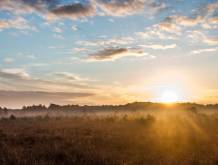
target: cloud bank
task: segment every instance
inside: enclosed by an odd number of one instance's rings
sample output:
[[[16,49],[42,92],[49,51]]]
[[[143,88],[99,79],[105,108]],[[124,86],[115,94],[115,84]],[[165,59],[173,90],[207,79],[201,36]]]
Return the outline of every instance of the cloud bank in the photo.
[[[66,4],[62,4],[60,0],[1,0],[0,5],[0,10],[8,11],[12,12],[16,14],[27,14],[35,12],[46,17],[52,18],[59,17],[73,19],[83,18],[98,15],[122,16],[123,16],[136,14],[142,12],[145,8],[150,10],[150,12],[157,13],[165,8],[165,3],[158,3],[153,0],[89,0],[85,2],[74,2]]]
[[[47,105],[50,103],[68,104],[72,104],[74,99],[84,98],[94,96],[94,94],[92,93],[83,93],[63,92],[54,92],[34,91],[5,91],[1,90],[0,93],[0,104],[1,106],[14,108],[15,107],[21,107],[24,105],[31,105],[36,104],[34,105],[42,104]]]

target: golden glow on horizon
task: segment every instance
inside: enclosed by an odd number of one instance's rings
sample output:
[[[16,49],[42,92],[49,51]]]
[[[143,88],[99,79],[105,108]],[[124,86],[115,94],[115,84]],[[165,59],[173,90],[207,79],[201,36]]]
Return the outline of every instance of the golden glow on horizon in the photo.
[[[179,98],[178,93],[174,92],[176,91],[169,90],[165,90],[167,91],[164,91],[161,95],[160,101],[164,103],[174,103],[179,101]]]
[[[153,73],[153,77],[152,75],[144,84],[145,87],[148,87],[146,92],[151,94],[150,96],[150,100],[156,102],[170,103],[179,102],[192,102],[198,100],[199,93],[199,89],[201,89],[200,83],[196,84],[196,82],[200,82],[195,78],[193,77],[191,72],[189,71],[184,70],[180,70],[177,68],[167,68],[164,70],[159,70]]]

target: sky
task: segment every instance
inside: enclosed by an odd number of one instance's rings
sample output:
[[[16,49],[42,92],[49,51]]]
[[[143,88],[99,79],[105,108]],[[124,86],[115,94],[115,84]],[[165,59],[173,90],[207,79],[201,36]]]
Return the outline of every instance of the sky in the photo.
[[[43,104],[55,103],[60,104],[86,104],[90,105],[109,104],[122,104],[137,101],[148,101],[159,102],[166,93],[173,92],[181,102],[218,103],[218,0],[213,0],[0,0],[0,106],[13,107],[22,107],[22,105]]]

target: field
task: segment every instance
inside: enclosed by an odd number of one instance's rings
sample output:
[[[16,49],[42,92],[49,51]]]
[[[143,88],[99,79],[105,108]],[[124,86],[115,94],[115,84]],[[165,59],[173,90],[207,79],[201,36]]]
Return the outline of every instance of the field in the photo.
[[[181,111],[175,112],[164,110],[163,112],[155,113],[151,115],[147,114],[136,113],[118,114],[109,114],[101,116],[93,115],[86,115],[66,117],[51,117],[47,116],[37,117],[29,117],[17,118],[13,116],[9,118],[2,118],[0,121],[0,165],[11,164],[22,165],[29,164],[33,165],[74,164],[97,165],[142,165],[146,164],[151,165],[218,165],[218,116],[216,113],[210,114],[205,114],[194,112]]]

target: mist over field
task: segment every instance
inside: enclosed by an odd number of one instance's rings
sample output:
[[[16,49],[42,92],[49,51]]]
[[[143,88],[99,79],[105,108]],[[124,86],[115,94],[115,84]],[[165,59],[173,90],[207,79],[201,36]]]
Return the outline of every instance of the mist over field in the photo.
[[[189,112],[207,114],[213,114],[218,112],[218,104],[205,104],[207,105],[192,103],[171,103],[167,104],[163,103],[141,102],[135,102],[121,105],[98,105],[94,106],[86,105],[66,105],[50,104],[49,106],[41,105],[43,104],[28,106],[24,106],[19,109],[13,109],[4,107],[0,107],[0,117],[5,118],[9,118],[12,114],[18,118],[27,117],[42,117],[46,116],[51,117],[64,117],[90,115],[90,116],[103,117],[109,115],[109,116],[113,115],[118,116],[128,114],[134,115],[161,114],[167,112],[167,113],[178,112]]]
[[[36,164],[82,164],[93,165],[98,164],[113,165],[121,165],[128,164],[133,165],[137,164],[172,165],[196,165],[194,164],[214,165],[218,163],[218,112],[217,105],[204,105],[187,103],[175,104],[141,103],[137,103],[115,106],[87,106],[71,105],[61,106],[53,104],[47,107],[41,105],[25,107],[21,110],[13,110],[1,109],[0,130],[0,164]]]

